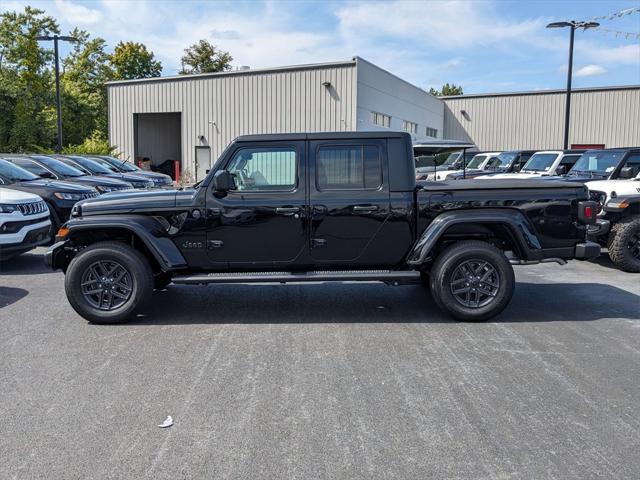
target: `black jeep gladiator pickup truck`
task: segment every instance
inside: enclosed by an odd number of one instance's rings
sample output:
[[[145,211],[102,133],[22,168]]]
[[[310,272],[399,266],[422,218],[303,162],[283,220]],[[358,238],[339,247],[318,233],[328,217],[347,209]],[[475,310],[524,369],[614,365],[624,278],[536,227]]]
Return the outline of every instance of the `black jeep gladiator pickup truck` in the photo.
[[[485,320],[499,313],[508,305],[514,289],[513,264],[593,258],[599,255],[600,246],[585,239],[587,226],[595,221],[596,209],[584,185],[574,183],[522,181],[469,181],[416,183],[410,135],[397,132],[350,132],[346,133],[277,134],[238,137],[227,147],[205,179],[191,188],[174,191],[115,192],[77,204],[70,220],[58,231],[57,240],[44,257],[49,266],[66,272],[65,290],[72,307],[83,317],[99,324],[125,321],[147,301],[155,288],[176,284],[271,282],[378,281],[393,285],[424,282],[428,285],[439,308],[461,320]]]

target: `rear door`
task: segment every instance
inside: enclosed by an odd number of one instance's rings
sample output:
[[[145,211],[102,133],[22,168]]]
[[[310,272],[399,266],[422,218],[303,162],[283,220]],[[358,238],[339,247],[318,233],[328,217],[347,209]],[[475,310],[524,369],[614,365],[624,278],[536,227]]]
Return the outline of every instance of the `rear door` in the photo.
[[[336,263],[347,262],[351,265],[372,265],[379,256],[375,253],[381,241],[379,234],[389,215],[390,204],[386,139],[365,139],[367,140],[309,141],[309,211],[310,255],[316,263]]]

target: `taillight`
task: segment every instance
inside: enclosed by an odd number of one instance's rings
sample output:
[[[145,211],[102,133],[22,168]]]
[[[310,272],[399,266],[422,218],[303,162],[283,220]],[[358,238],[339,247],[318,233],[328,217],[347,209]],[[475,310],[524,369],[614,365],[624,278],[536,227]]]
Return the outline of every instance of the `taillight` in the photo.
[[[593,201],[583,201],[578,203],[578,218],[581,223],[586,224],[592,224],[596,222],[597,212],[597,203]]]

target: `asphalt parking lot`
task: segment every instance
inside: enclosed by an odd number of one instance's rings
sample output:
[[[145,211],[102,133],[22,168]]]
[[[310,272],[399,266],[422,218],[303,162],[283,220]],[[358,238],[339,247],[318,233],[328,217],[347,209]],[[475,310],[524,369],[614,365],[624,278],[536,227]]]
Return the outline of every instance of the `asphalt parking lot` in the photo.
[[[457,323],[440,314],[421,286],[327,285],[171,287],[157,294],[143,316],[131,324],[95,327],[74,314],[64,296],[62,274],[44,269],[41,249],[2,266],[0,280],[0,478],[284,478],[291,479],[328,478],[503,478],[640,478],[640,276],[616,271],[605,257],[596,263],[572,262],[564,267],[552,264],[517,268],[518,288],[509,309],[492,323]],[[176,423],[169,429],[157,427],[169,414]]]

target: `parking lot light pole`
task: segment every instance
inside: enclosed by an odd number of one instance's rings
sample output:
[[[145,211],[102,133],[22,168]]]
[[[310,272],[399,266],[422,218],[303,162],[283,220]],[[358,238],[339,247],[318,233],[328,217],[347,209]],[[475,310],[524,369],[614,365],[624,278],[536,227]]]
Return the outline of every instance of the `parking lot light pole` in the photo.
[[[563,149],[568,149],[569,130],[570,118],[571,86],[572,80],[573,49],[574,45],[574,37],[576,28],[583,28],[584,31],[588,28],[594,28],[599,26],[599,23],[595,22],[584,22],[570,21],[568,22],[556,22],[548,24],[545,28],[561,28],[570,27],[570,33],[569,56],[568,67],[566,96],[565,119]]]
[[[54,41],[55,73],[56,95],[57,128],[57,139],[56,152],[60,153],[62,149],[62,128],[61,105],[60,85],[59,64],[59,56],[58,41],[60,40],[70,42],[76,42],[79,40],[70,36],[60,36],[56,34],[52,36],[37,36],[35,40],[44,41]]]

